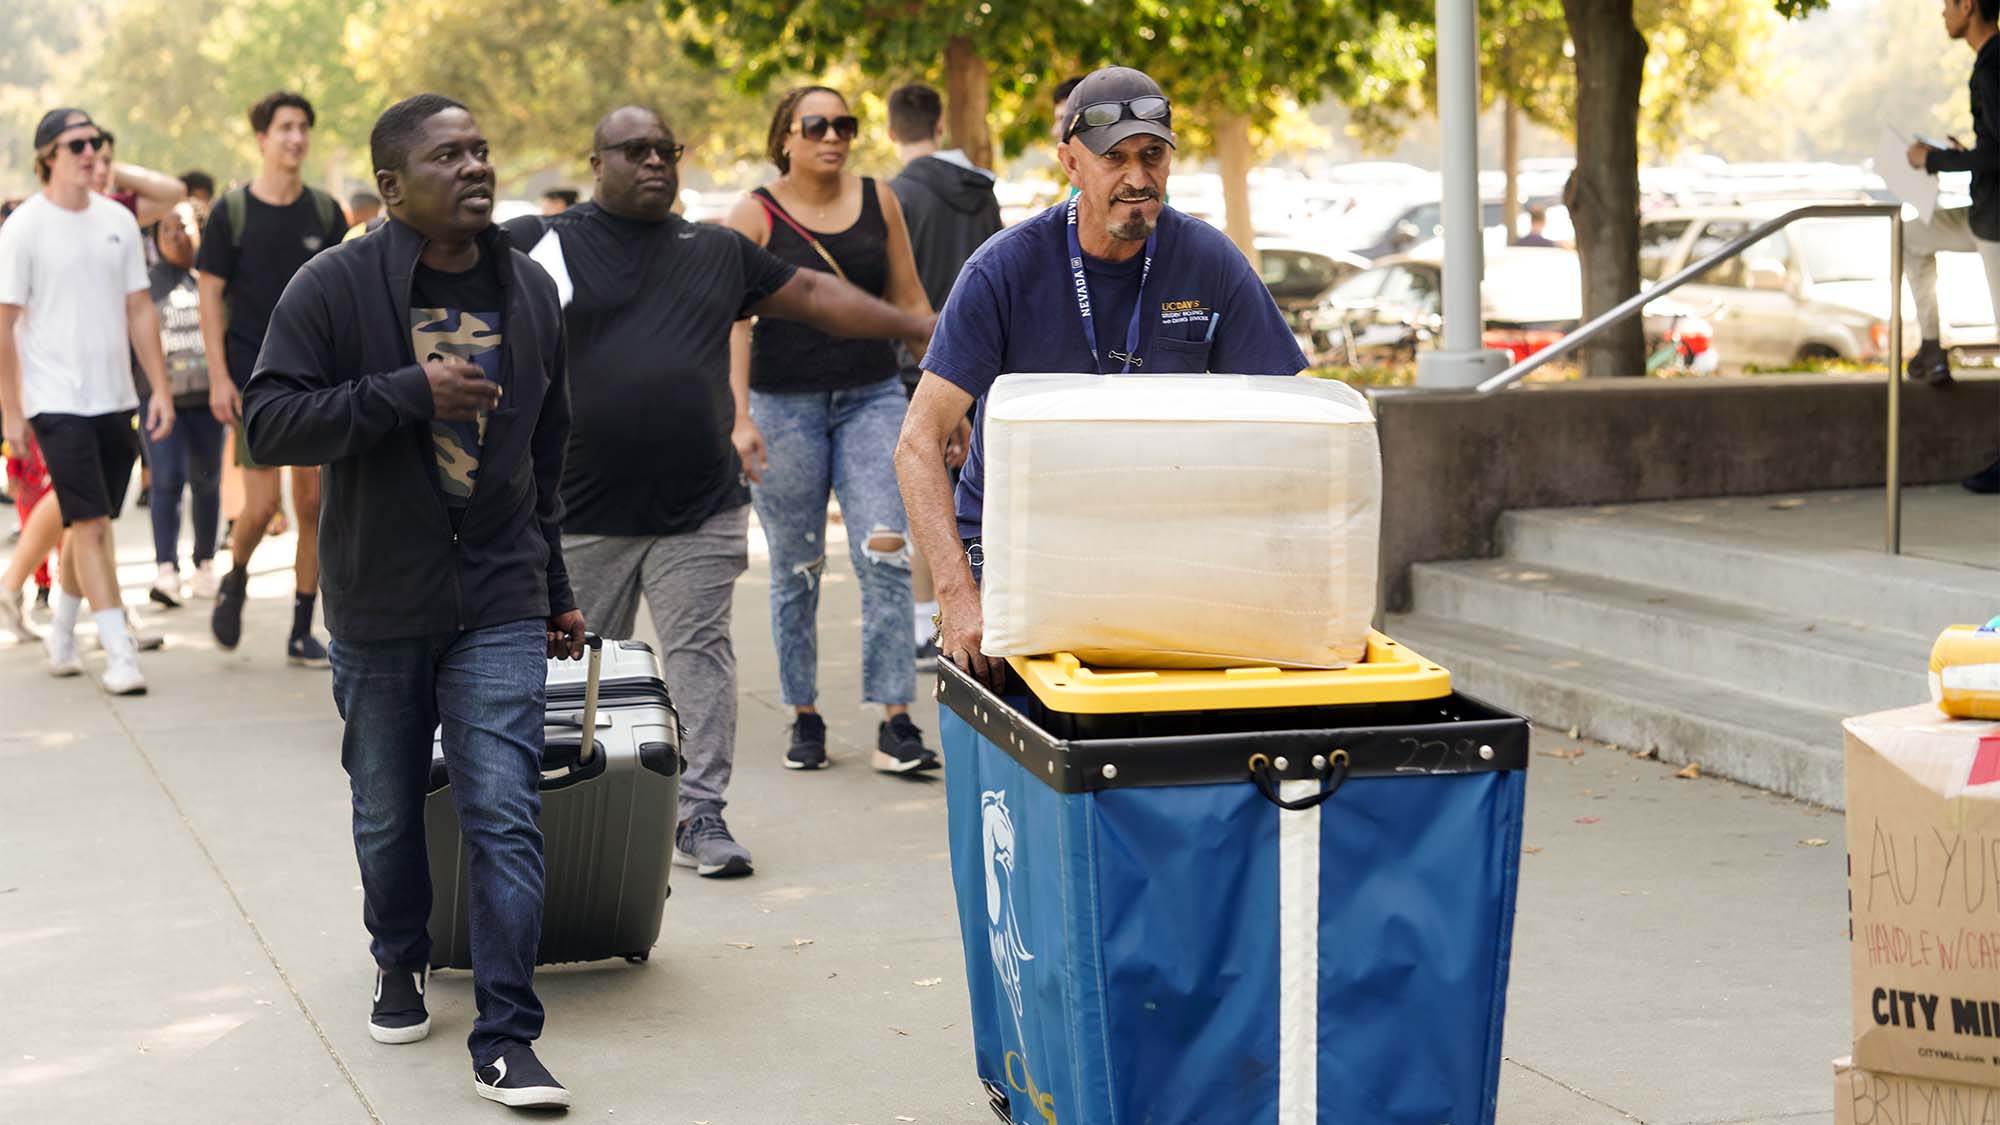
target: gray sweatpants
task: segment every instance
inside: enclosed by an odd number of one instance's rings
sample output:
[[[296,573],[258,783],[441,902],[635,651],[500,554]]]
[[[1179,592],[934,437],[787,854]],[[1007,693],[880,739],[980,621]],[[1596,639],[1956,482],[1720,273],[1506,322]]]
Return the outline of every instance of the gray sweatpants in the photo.
[[[1982,258],[1996,323],[2000,323],[2000,243],[1979,239],[1971,232],[1969,207],[1935,210],[1929,223],[1911,221],[1904,224],[1904,252],[1905,266],[1916,309],[1921,340],[1941,340],[1941,320],[1937,295],[1936,254],[1943,252],[1977,252]]]
[[[747,570],[748,505],[718,513],[692,532],[671,536],[564,535],[564,558],[575,596],[591,630],[609,639],[631,638],[642,593],[650,608],[661,648],[667,686],[686,730],[687,771],[680,784],[680,816],[685,819],[704,805],[719,809],[732,771],[737,723],[737,671],[731,636],[733,584]]]

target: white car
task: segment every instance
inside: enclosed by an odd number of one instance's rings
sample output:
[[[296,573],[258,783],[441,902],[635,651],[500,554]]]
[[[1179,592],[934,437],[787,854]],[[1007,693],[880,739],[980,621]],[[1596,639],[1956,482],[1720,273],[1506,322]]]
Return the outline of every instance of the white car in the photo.
[[[1732,368],[1747,365],[1774,367],[1815,359],[1880,362],[1887,350],[1889,252],[1886,220],[1873,217],[1804,219],[1770,236],[1672,294],[1687,304],[1704,310],[1714,329],[1716,346]],[[1656,283],[1802,202],[1770,203],[1656,211],[1643,216],[1639,233],[1642,281]],[[1983,269],[1976,254],[1940,254],[1938,266],[1943,343],[1962,361],[1990,360],[2000,349]],[[1913,300],[1905,283],[1904,298],[1904,354],[1914,350],[1919,339]]]

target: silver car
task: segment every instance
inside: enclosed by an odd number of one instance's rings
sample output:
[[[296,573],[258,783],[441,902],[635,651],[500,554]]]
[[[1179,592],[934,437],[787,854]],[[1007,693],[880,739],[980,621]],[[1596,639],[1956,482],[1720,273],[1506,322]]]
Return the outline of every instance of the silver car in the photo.
[[[1717,347],[1732,369],[1750,365],[1779,367],[1820,358],[1879,363],[1887,350],[1889,252],[1886,222],[1876,217],[1805,219],[1771,235],[1673,294],[1708,313]],[[1655,283],[1800,203],[1792,201],[1651,212],[1643,217],[1639,236],[1642,281]],[[1974,254],[1948,254],[1939,256],[1939,294],[1944,343],[1961,362],[1990,360],[1998,338],[1982,266]],[[1905,286],[1906,352],[1915,347],[1914,305]]]

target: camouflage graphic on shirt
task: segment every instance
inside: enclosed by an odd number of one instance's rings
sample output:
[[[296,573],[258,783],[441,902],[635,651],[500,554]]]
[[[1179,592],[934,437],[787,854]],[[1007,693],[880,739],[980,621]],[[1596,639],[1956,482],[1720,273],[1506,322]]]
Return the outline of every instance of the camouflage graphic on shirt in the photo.
[[[501,315],[497,312],[469,312],[439,308],[411,308],[413,349],[420,363],[435,357],[456,357],[478,365],[489,380],[500,380]],[[434,420],[431,424],[440,482],[448,505],[462,508],[469,503],[476,485],[487,418],[471,422]]]

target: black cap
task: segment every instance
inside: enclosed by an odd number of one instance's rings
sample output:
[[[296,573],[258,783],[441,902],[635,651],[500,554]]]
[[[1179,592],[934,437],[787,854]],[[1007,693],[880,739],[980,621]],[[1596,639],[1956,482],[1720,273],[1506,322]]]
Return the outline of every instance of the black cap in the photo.
[[[1125,116],[1111,125],[1099,127],[1079,127],[1079,116],[1086,107],[1102,103],[1125,102],[1148,96],[1165,98],[1164,92],[1157,82],[1140,70],[1112,65],[1090,73],[1071,92],[1066,104],[1069,119],[1065,124],[1065,136],[1081,142],[1094,153],[1102,155],[1127,138],[1137,135],[1152,135],[1175,147],[1175,137],[1171,127],[1171,116],[1158,120],[1143,120]]]
[[[50,111],[42,117],[35,130],[33,147],[38,150],[52,143],[67,129],[94,124],[86,112],[77,108],[59,108]],[[81,121],[71,121],[71,117],[82,117]]]

